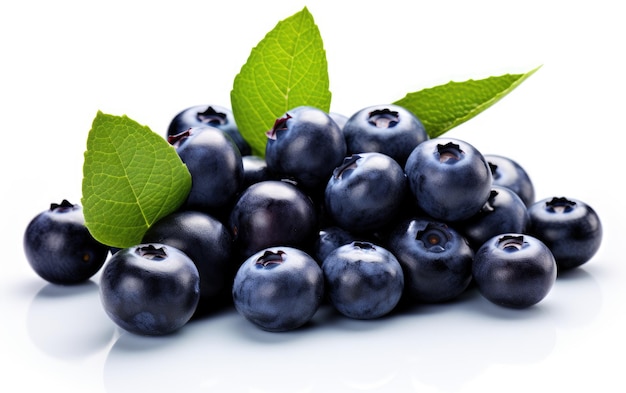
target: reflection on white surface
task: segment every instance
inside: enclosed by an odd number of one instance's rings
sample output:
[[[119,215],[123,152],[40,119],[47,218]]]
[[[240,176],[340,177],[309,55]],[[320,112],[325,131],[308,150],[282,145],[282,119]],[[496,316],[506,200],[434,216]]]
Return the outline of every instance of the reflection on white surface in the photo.
[[[557,284],[553,290],[553,296],[557,298],[558,302],[558,307],[554,307],[551,313],[557,327],[565,329],[570,329],[579,328],[589,324],[598,316],[603,302],[603,296],[600,284],[584,267],[564,273],[558,277]]]
[[[106,355],[103,373],[105,389],[110,393],[128,392],[147,389],[155,391],[167,391],[184,385],[187,392],[213,391],[296,392],[322,392],[337,388],[344,392],[377,391],[414,391],[426,385],[438,391],[455,392],[490,367],[496,365],[528,365],[541,362],[553,351],[557,338],[557,329],[578,329],[591,322],[601,306],[602,298],[600,287],[591,274],[582,270],[561,279],[547,298],[537,306],[524,310],[511,310],[492,305],[473,290],[454,304],[416,307],[379,320],[361,321],[346,319],[326,306],[318,312],[311,324],[300,330],[284,333],[271,333],[260,330],[231,310],[191,323],[172,336],[150,338],[122,333]]]
[[[369,321],[351,320],[340,315],[326,305],[317,313],[312,323],[294,332],[273,333],[260,330],[231,309],[191,322],[176,333],[165,337],[143,337],[121,331],[105,314],[100,303],[97,280],[79,286],[65,287],[50,284],[28,288],[34,294],[26,310],[27,336],[37,349],[55,359],[76,365],[84,359],[100,359],[103,388],[109,393],[148,391],[158,392],[175,391],[184,385],[186,392],[324,392],[339,388],[342,392],[419,391],[453,392],[463,390],[491,368],[501,366],[531,367],[550,358],[563,332],[572,332],[578,335],[598,317],[604,302],[602,288],[590,270],[581,268],[559,277],[551,293],[536,306],[523,310],[512,310],[492,305],[473,288],[458,301],[449,304],[404,308],[385,318]]]
[[[88,281],[84,284],[73,286],[60,286],[52,284],[48,284],[41,288],[34,297],[28,309],[27,316],[27,325],[29,336],[34,344],[45,353],[59,359],[79,359],[93,354],[107,347],[114,338],[114,329],[100,304],[99,298],[98,287],[93,281]]]

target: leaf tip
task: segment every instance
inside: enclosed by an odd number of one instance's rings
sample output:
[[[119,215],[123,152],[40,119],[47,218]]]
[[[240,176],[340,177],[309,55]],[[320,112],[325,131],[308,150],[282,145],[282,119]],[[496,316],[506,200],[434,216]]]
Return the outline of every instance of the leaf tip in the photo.
[[[543,67],[543,64],[541,64],[539,65],[527,73],[528,77],[529,76],[533,74],[541,68]]]

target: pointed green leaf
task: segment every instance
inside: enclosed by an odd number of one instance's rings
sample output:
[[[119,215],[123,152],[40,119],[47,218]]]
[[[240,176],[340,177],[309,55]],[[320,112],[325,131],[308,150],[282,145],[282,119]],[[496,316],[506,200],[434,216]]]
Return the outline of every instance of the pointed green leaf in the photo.
[[[479,80],[469,80],[462,82],[453,82],[411,93],[394,103],[404,107],[418,116],[424,125],[428,134],[431,138],[439,136],[462,123],[472,118],[491,106],[510,92],[540,68],[538,67],[525,74],[508,74],[500,76],[495,76]]]
[[[86,225],[93,236],[99,241],[109,246],[123,248],[139,244],[146,230],[158,219],[176,210],[185,200],[191,186],[191,176],[173,147],[161,136],[125,116],[114,116],[97,112],[87,139],[87,149],[84,155],[82,190],[82,202]]]
[[[331,94],[329,90],[329,82],[326,55],[319,30],[306,6],[303,10],[280,22],[252,49],[251,54],[235,79],[231,93],[231,107],[240,132],[251,146],[253,154],[264,157],[267,138],[265,132],[271,129],[276,119],[282,116],[288,110],[298,106],[307,105],[328,111],[330,107]]]

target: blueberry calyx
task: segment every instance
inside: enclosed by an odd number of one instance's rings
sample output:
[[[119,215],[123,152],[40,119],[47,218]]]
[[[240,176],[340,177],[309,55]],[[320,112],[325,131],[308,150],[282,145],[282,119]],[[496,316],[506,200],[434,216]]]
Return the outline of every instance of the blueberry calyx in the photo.
[[[343,159],[343,163],[338,167],[334,169],[333,174],[334,179],[340,179],[348,175],[358,166],[357,161],[362,157],[358,154],[354,154],[350,156]]]
[[[491,189],[489,198],[487,201],[483,206],[480,211],[479,214],[483,214],[490,213],[495,211],[495,199],[499,194],[497,190]]]
[[[440,144],[437,145],[437,151],[439,158],[439,162],[448,164],[452,164],[462,159],[465,153],[463,152],[458,144],[451,142],[449,142],[444,145]]]
[[[50,207],[50,211],[61,212],[65,212],[70,211],[74,208],[74,204],[65,199],[64,198],[60,204],[55,203],[51,203]]]
[[[187,139],[193,135],[192,128],[188,128],[188,129],[177,134],[167,136],[167,140],[169,144],[175,147],[179,147],[183,142],[183,141]]]
[[[501,175],[499,171],[496,169],[498,169],[498,165],[495,164],[489,161],[488,160],[488,165],[490,170],[492,174],[493,179],[499,179]]]
[[[564,197],[553,197],[550,201],[546,202],[546,208],[548,212],[553,213],[567,213],[572,211],[576,206],[576,202],[568,199]]]
[[[416,233],[416,239],[422,242],[427,250],[431,252],[442,252],[446,250],[446,245],[452,238],[445,225],[433,223],[431,222],[426,225],[424,229],[420,230]]]
[[[376,248],[372,243],[359,241],[355,241],[354,243],[353,241],[353,247],[361,250],[368,251],[374,251],[377,249]]]
[[[258,267],[267,268],[272,268],[283,263],[284,259],[285,252],[281,250],[275,251],[267,250],[257,259],[255,263]]]
[[[515,252],[520,250],[524,247],[526,243],[523,235],[505,235],[498,239],[497,247],[504,251],[511,252]]]
[[[214,126],[218,126],[226,124],[227,120],[227,114],[222,112],[216,111],[211,105],[203,112],[198,112],[197,115],[198,120],[209,125]]]
[[[293,117],[291,115],[287,113],[285,116],[280,118],[276,119],[272,129],[266,132],[266,135],[269,139],[276,140],[276,135],[278,131],[286,130],[287,128],[287,121]]]
[[[167,259],[168,255],[164,247],[156,247],[150,244],[151,245],[141,246],[136,248],[135,253],[139,256],[146,259],[156,261],[162,261]]]
[[[397,111],[392,111],[387,108],[383,108],[385,109],[375,110],[369,113],[368,122],[372,125],[378,128],[390,128],[396,126],[399,122],[399,115]]]

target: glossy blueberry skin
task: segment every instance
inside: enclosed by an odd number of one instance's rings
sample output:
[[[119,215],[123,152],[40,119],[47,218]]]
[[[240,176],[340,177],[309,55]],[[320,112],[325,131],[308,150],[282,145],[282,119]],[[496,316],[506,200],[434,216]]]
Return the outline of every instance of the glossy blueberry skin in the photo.
[[[183,133],[170,138],[170,143],[175,147],[176,151],[189,170],[192,178],[192,186],[183,208],[193,210],[199,210],[209,212],[214,212],[229,207],[240,190],[244,179],[243,162],[239,151],[231,139],[221,131],[213,127],[190,128]]]
[[[404,285],[404,279],[402,269],[399,262],[393,254],[383,247],[372,243],[356,241],[339,247],[331,252],[323,261],[322,268],[326,285],[326,293],[329,301],[335,309],[345,316],[355,319],[372,319],[381,317],[389,313],[396,307],[402,296]]]
[[[370,106],[362,109],[353,114],[346,122],[343,128],[349,155],[367,152],[378,152],[388,155],[398,162],[400,166],[404,166],[409,155],[418,144],[429,138],[422,123],[415,115],[403,107],[391,104]]]
[[[269,180],[254,184],[244,191],[237,201],[230,214],[229,221],[229,229],[235,241],[235,246],[238,251],[238,259],[242,261],[259,251],[269,247],[281,245],[305,249],[311,246],[317,231],[317,212],[310,198],[298,188],[292,184],[284,181]]]
[[[398,213],[408,194],[407,180],[401,166],[389,156],[375,152],[356,154],[346,158],[343,164],[335,169],[327,184],[324,195],[325,212],[339,227],[354,233],[362,233],[371,232],[383,227],[393,220]]]
[[[355,235],[348,231],[337,226],[328,226],[320,230],[313,246],[313,251],[312,255],[320,265],[329,253],[333,251],[340,246],[348,244],[359,239]]]
[[[279,176],[270,171],[264,158],[256,155],[248,155],[242,157],[244,176],[242,187],[241,186],[242,191],[249,187],[250,185],[267,180],[279,180]]]
[[[276,121],[274,127],[267,132],[268,139],[266,145],[265,158],[268,167],[272,172],[292,178],[301,186],[307,189],[315,189],[325,184],[335,167],[341,163],[346,154],[346,145],[341,129],[328,113],[313,107],[301,106],[291,109]]]
[[[530,222],[528,232],[542,241],[550,248],[556,260],[559,271],[563,271],[575,268],[589,261],[599,249],[602,241],[603,229],[599,216],[593,208],[586,203],[578,199],[563,197],[552,197],[543,199],[535,203],[529,208]]]
[[[231,137],[240,151],[242,156],[251,155],[251,149],[249,145],[245,140],[240,133],[231,110],[222,106],[216,105],[196,105],[185,109],[179,112],[171,121],[168,127],[167,133],[167,137],[178,134],[190,128],[210,126],[220,129]]]
[[[295,248],[282,246],[264,249],[250,256],[240,267],[236,274],[232,289],[232,295],[236,310],[248,320],[262,329],[274,332],[287,331],[299,328],[309,322],[319,308],[323,299],[324,291],[324,281],[321,268],[312,257],[303,251]]]
[[[330,112],[329,115],[335,122],[339,127],[339,128],[343,130],[343,128],[348,119],[349,118],[345,115],[340,113],[334,112]]]
[[[557,268],[555,260],[549,248],[537,238],[526,234],[518,234],[512,233],[498,235],[487,241],[476,253],[472,269],[472,274],[480,293],[488,300],[503,307],[521,309],[533,306],[545,298],[553,286],[557,275]]]
[[[195,311],[199,299],[200,291],[199,287],[200,281],[198,272],[192,260],[181,251],[173,247],[161,244],[142,244],[121,250],[114,254],[104,267],[100,281],[100,298],[106,313],[117,325],[129,332],[141,335],[163,335],[171,333],[183,327],[191,318]]]
[[[469,219],[455,224],[455,228],[460,231],[475,251],[486,241],[499,234],[506,233],[525,233],[527,229],[530,219],[527,207],[520,197],[509,188],[500,186],[493,185],[489,199],[477,214],[473,216]]]
[[[506,187],[510,189],[520,197],[527,207],[531,206],[535,201],[535,192],[534,185],[528,173],[519,163],[508,157],[492,154],[483,154],[488,163],[492,171],[493,183],[495,185]]]
[[[59,204],[55,203],[51,204],[49,209],[38,214],[30,221],[25,230],[23,238],[23,246],[26,258],[35,273],[48,282],[61,285],[69,285],[81,283],[89,279],[101,269],[109,253],[110,248],[94,239],[85,225],[82,207],[64,200]]]
[[[439,137],[427,140],[416,147],[408,158],[405,169],[411,191],[419,208],[431,217],[441,221],[452,222],[467,219],[477,213],[487,201],[490,195],[492,180],[491,170],[482,154],[472,145],[459,139]]]
[[[405,294],[409,302],[424,303],[441,303],[456,299],[466,290],[471,282],[474,252],[464,237],[457,231],[446,224],[429,218],[407,218],[394,227],[391,231],[388,242],[388,248],[397,258],[403,268],[405,284]]]
[[[177,211],[166,216],[156,222],[147,230],[142,239],[142,243],[159,243],[173,247],[185,253],[194,263],[198,271],[200,279],[200,296],[198,305],[196,309],[196,316],[220,308],[229,299],[233,276],[236,269],[232,261],[234,251],[232,235],[226,226],[216,218],[206,213],[197,211]]]

